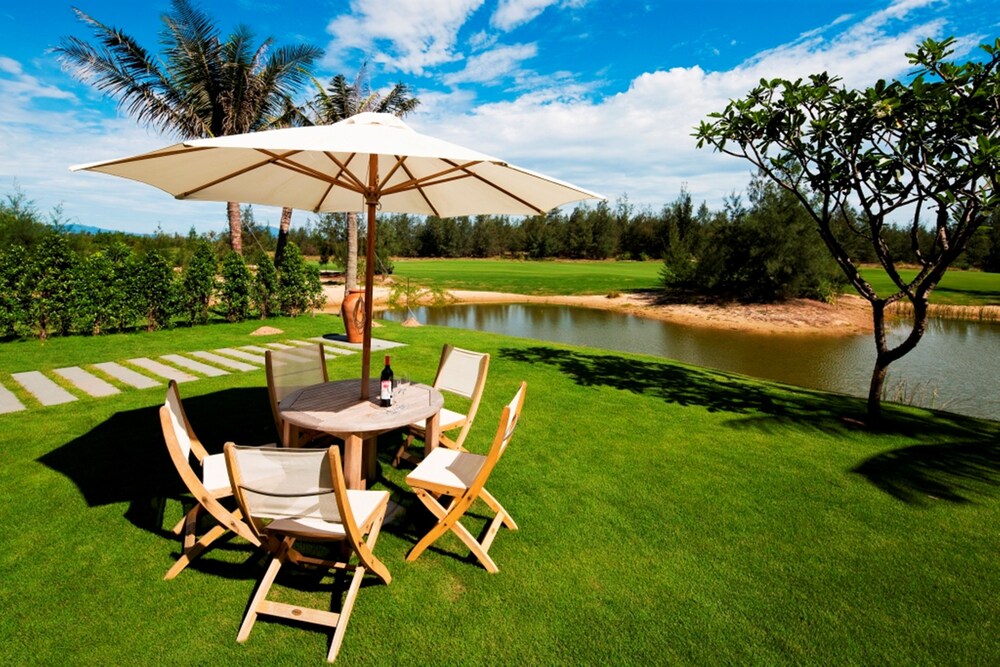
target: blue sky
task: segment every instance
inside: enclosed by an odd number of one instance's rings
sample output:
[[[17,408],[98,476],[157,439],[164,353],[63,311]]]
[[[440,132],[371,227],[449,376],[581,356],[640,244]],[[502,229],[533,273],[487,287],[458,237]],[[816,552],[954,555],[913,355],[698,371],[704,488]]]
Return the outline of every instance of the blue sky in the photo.
[[[219,0],[201,3],[226,34],[238,23],[246,23],[261,37],[274,36],[279,44],[307,41],[326,51],[316,73],[322,81],[341,71],[351,78],[366,59],[375,88],[405,81],[423,102],[406,121],[415,128],[601,193],[614,200],[625,193],[633,204],[658,209],[686,187],[695,200],[717,208],[725,195],[744,190],[750,176],[746,162],[697,149],[690,132],[702,118],[749,90],[762,76],[793,78],[824,70],[841,75],[848,85],[862,87],[878,80],[905,77],[909,69],[904,54],[926,37],[958,37],[958,58],[974,52],[977,44],[1000,37],[1000,0],[751,0],[714,2],[594,0],[362,0],[295,3],[282,0]],[[159,225],[168,232],[223,230],[224,204],[178,202],[158,190],[98,174],[70,173],[67,166],[143,152],[175,141],[143,129],[97,93],[65,73],[49,50],[67,35],[90,37],[67,3],[45,0],[34,3],[15,3],[0,10],[0,195],[12,192],[16,184],[45,214],[58,205],[68,221],[111,229],[148,232]],[[161,15],[169,9],[169,1],[123,2],[81,0],[75,5],[102,22],[123,28],[148,49],[157,51]],[[279,212],[259,206],[256,219],[275,225]]]

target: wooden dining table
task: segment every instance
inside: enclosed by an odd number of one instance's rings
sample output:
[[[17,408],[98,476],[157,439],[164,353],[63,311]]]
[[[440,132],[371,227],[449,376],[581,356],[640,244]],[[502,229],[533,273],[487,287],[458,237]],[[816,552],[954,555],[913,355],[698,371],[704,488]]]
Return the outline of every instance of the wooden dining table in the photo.
[[[344,470],[347,487],[351,489],[365,489],[376,473],[376,440],[379,435],[426,419],[425,454],[429,454],[438,444],[440,436],[440,411],[444,402],[442,394],[431,386],[411,383],[396,391],[391,407],[381,407],[379,400],[379,379],[370,380],[367,399],[361,399],[360,378],[321,383],[297,390],[284,397],[278,405],[286,432],[284,441],[289,442],[291,428],[296,427],[324,432],[344,440]]]

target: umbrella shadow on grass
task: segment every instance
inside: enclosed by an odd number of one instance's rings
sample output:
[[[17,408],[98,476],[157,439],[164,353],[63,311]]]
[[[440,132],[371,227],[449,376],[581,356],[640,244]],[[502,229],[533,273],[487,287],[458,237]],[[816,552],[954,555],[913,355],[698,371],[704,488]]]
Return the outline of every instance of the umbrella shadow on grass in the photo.
[[[1000,483],[1000,445],[996,440],[988,441],[954,442],[912,446],[885,452],[870,458],[854,468],[852,472],[861,475],[883,491],[909,505],[927,505],[940,500],[961,504],[973,502],[976,497],[982,498],[995,496]]]
[[[865,428],[859,424],[865,413],[865,402],[858,398],[772,384],[751,383],[735,375],[668,362],[629,359],[610,353],[591,353],[540,346],[522,349],[504,348],[499,356],[516,362],[549,365],[584,387],[604,386],[633,393],[654,396],[672,404],[701,407],[713,412],[731,413],[727,426],[734,429],[752,429],[778,435],[783,431],[818,432],[834,436]],[[995,424],[954,414],[918,412],[886,404],[884,423],[871,434],[911,438],[914,444],[879,454],[858,465],[851,471],[862,475],[878,488],[907,503],[925,502],[929,497],[956,502],[967,502],[972,495],[995,494],[1000,482],[1000,434]]]
[[[139,527],[157,534],[173,536],[168,526],[163,527],[164,511],[167,501],[176,500],[184,504],[184,513],[194,505],[168,455],[161,430],[158,405],[116,413],[84,434],[39,458],[39,462],[70,479],[77,487],[88,505],[94,507],[117,503],[129,503],[124,517]],[[266,390],[262,388],[238,388],[183,398],[183,404],[191,424],[209,453],[221,452],[226,440],[248,445],[274,442],[274,426]]]

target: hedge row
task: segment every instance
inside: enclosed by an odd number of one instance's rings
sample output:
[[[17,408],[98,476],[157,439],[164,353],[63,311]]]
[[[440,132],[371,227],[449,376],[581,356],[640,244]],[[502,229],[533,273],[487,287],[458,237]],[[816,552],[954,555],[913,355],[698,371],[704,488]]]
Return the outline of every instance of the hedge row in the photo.
[[[15,245],[0,251],[0,336],[5,339],[79,334],[90,335],[139,329],[154,330],[184,323],[197,326],[215,318],[235,321],[279,315],[294,316],[323,305],[325,301],[317,267],[307,266],[297,246],[289,244],[279,267],[262,251],[251,258],[256,266],[249,266],[242,256],[230,251],[219,260],[208,243],[200,241],[186,266],[176,270],[159,251],[137,253],[121,242],[86,256],[73,251],[64,235],[53,232],[31,246]]]

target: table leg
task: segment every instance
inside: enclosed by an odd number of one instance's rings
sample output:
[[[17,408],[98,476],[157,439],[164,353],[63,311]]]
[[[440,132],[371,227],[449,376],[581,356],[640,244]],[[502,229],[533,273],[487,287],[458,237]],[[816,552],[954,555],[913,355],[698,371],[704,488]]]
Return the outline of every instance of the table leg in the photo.
[[[440,412],[433,415],[426,420],[425,441],[424,453],[425,457],[428,455],[438,446],[441,434],[440,425]]]
[[[377,473],[377,436],[365,440],[363,446],[363,474],[367,487],[367,482],[374,483]]]
[[[362,477],[363,439],[359,436],[354,434],[350,434],[345,437],[344,443],[344,469],[346,485],[348,489],[365,489],[365,481]]]

